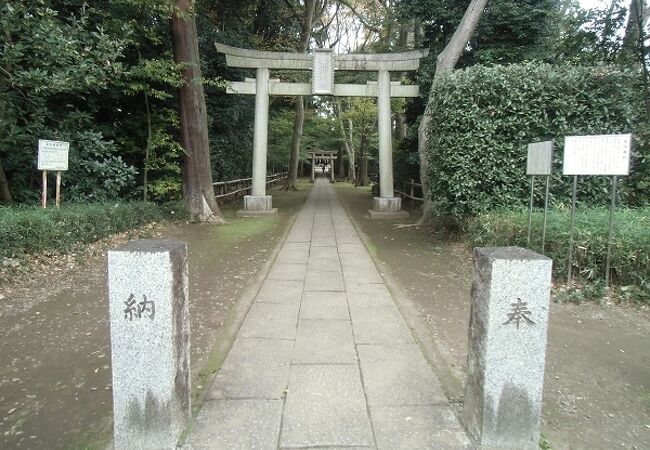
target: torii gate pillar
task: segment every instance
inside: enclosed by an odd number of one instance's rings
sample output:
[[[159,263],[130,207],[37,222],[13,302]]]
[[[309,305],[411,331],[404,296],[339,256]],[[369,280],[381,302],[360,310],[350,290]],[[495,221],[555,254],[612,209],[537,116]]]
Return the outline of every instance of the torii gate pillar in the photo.
[[[391,107],[391,92],[390,71],[381,69],[378,73],[378,126],[379,148],[379,174],[380,196],[373,198],[373,208],[369,210],[370,218],[393,218],[408,217],[408,213],[401,210],[401,198],[394,195],[393,167],[392,154],[392,130]]]
[[[257,68],[256,83],[255,111],[254,128],[254,143],[252,167],[252,181],[251,194],[244,197],[244,209],[237,212],[238,217],[250,217],[268,215],[277,213],[277,208],[272,208],[272,197],[266,194],[266,178],[268,143],[269,88],[270,70],[265,67]]]

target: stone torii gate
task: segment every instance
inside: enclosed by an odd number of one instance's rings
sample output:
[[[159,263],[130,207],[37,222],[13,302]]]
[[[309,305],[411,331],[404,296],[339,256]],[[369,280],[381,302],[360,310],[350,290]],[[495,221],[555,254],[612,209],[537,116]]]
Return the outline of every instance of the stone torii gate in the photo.
[[[255,112],[254,145],[251,195],[244,197],[244,210],[237,212],[242,216],[253,216],[271,214],[278,211],[272,207],[272,197],[266,194],[266,170],[268,135],[269,95],[292,96],[320,95],[378,97],[379,164],[380,196],[374,198],[370,215],[374,218],[391,218],[406,215],[401,209],[401,198],[395,197],[393,179],[391,97],[419,97],[419,86],[401,84],[397,82],[391,83],[390,71],[401,72],[417,70],[421,58],[427,56],[428,49],[386,54],[334,54],[331,49],[316,49],[313,54],[263,51],[237,48],[217,43],[217,51],[225,54],[227,66],[256,69],[256,78],[232,83],[227,93],[240,94],[252,94],[256,95]],[[336,70],[345,71],[378,71],[378,81],[365,84],[335,84],[334,74]],[[312,83],[285,83],[270,78],[270,69],[289,70],[312,70]]]
[[[337,159],[336,152],[328,151],[311,151],[309,153],[311,160],[311,180],[312,184],[315,180],[315,165],[317,160],[323,160],[327,161],[330,165],[330,175],[331,181],[334,181],[334,163]]]

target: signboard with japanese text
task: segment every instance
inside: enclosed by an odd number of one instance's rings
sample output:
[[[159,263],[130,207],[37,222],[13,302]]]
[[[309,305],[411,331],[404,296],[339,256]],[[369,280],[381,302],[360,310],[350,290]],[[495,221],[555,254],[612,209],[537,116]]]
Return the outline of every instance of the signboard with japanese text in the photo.
[[[64,171],[68,170],[69,142],[45,140],[38,140],[38,170],[49,171]]]
[[[527,175],[551,175],[552,171],[553,141],[546,141],[542,142],[532,143],[528,144],[527,165]]]
[[[565,137],[563,175],[585,175],[624,176],[629,174],[631,146],[631,134],[622,134],[618,135],[569,136]]]

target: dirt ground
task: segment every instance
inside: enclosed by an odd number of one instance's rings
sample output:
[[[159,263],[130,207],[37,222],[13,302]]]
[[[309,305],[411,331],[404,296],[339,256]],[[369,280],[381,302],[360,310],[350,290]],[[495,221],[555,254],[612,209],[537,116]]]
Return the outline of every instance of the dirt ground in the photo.
[[[108,314],[106,284],[106,250],[134,236],[120,236],[98,246],[98,255],[67,262],[51,270],[41,272],[35,265],[33,273],[0,287],[0,426],[0,448],[13,449],[30,448],[65,449],[105,448],[111,437],[112,402]],[[228,225],[178,224],[148,227],[143,230],[145,236],[178,239],[188,242],[189,255],[192,377],[195,405],[199,403],[204,385],[218,368],[227,352],[252,296],[250,291],[258,285],[258,273],[263,272],[294,216],[308,195],[309,183],[304,183],[298,192],[273,191],[273,200],[280,212],[279,216],[252,220],[236,219],[234,205],[224,209]]]
[[[552,302],[550,311],[543,411],[543,437],[551,449],[649,449],[650,443],[650,312],[636,307],[562,304]],[[396,228],[397,224],[409,221],[371,221],[367,213],[371,197],[368,190],[356,189],[344,184],[337,184],[337,193],[352,216],[383,273],[393,287],[400,307],[425,349],[425,353],[435,367],[451,400],[461,409],[466,363],[470,289],[472,267],[470,250],[457,243],[451,243],[417,228]]]

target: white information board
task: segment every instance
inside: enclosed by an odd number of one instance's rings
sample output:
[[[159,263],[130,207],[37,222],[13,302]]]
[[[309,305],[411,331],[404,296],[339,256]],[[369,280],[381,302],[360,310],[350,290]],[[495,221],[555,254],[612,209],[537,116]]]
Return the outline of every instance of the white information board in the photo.
[[[619,135],[568,136],[565,139],[563,171],[563,175],[603,175],[608,176],[629,175],[631,144],[631,134],[621,134]]]
[[[64,171],[68,170],[69,142],[45,140],[38,140],[38,170],[57,171]]]
[[[334,88],[334,54],[332,49],[316,49],[314,55],[312,80],[312,93],[315,95],[332,95]]]
[[[545,141],[543,142],[532,143],[528,144],[527,165],[527,175],[551,175],[552,171],[553,145],[553,141]]]

